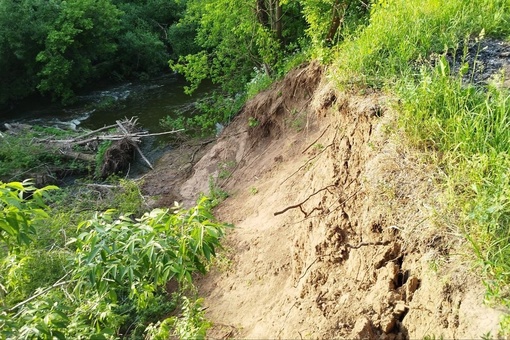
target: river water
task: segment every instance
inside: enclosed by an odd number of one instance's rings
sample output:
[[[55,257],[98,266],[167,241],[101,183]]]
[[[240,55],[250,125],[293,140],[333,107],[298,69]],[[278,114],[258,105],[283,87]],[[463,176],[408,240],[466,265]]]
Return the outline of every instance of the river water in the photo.
[[[120,84],[113,86],[107,86],[79,95],[75,104],[67,107],[39,99],[27,100],[5,113],[0,113],[0,132],[5,123],[21,123],[33,125],[52,126],[68,129],[95,129],[114,124],[117,120],[136,116],[141,128],[152,133],[162,132],[166,130],[160,125],[160,120],[168,116],[173,117],[180,115],[191,116],[196,113],[195,103],[199,100],[210,96],[215,87],[211,84],[203,84],[192,96],[184,94],[184,86],[188,83],[181,77],[176,75],[168,74],[151,80]],[[143,142],[140,146],[145,156],[152,164],[156,164],[164,153],[171,150],[171,134],[161,136],[143,138]],[[135,160],[131,165],[127,175],[134,177],[144,174],[149,169],[143,160],[135,154]],[[70,176],[59,185],[74,183],[75,176]]]
[[[191,96],[184,93],[185,79],[172,73],[149,80],[122,84],[103,88],[79,95],[76,104],[67,107],[38,100],[32,101],[28,100],[0,116],[0,124],[9,122],[78,128],[95,129],[108,125],[115,124],[115,120],[136,116],[141,127],[152,133],[164,131],[159,123],[161,119],[168,116],[175,117],[179,114],[192,115],[195,111],[195,101],[208,96],[215,87],[209,83],[202,86]]]

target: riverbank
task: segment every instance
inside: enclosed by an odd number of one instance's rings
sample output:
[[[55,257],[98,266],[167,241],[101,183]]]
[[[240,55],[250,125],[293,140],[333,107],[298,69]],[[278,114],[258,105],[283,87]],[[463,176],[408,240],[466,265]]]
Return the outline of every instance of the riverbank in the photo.
[[[180,185],[160,171],[144,184],[170,187],[183,202],[192,202],[200,192],[207,192],[211,180],[230,196],[216,209],[215,215],[221,220],[234,223],[235,229],[228,234],[222,259],[208,276],[200,278],[198,286],[206,308],[206,315],[214,324],[208,335],[215,338],[365,338],[384,337],[389,339],[431,337],[474,338],[490,334],[497,337],[502,312],[484,305],[484,290],[479,271],[468,264],[475,258],[462,234],[453,234],[441,215],[451,216],[444,204],[446,198],[439,183],[444,181],[443,173],[421,150],[410,147],[403,131],[397,127],[397,112],[392,108],[393,98],[376,91],[363,95],[338,91],[326,78],[327,71],[315,63],[294,70],[284,79],[246,104],[243,110],[195,166],[179,165],[191,176]],[[178,162],[171,158],[158,164],[163,169]]]

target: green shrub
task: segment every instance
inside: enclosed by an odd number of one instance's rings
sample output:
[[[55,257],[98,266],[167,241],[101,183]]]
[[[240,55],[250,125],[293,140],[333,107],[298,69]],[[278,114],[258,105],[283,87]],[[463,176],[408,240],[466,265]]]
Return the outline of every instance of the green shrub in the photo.
[[[213,95],[207,98],[196,101],[196,109],[191,117],[182,114],[177,117],[168,116],[160,120],[160,125],[166,129],[178,130],[179,129],[184,129],[186,135],[194,137],[204,137],[214,135],[217,131],[217,124],[227,125],[231,120],[239,111],[244,103],[244,96],[240,95],[233,97],[224,96],[219,93],[213,93]]]
[[[61,247],[30,249],[3,257],[1,269],[2,276],[0,300],[0,336],[8,338],[73,338],[90,337],[113,338],[122,329],[137,334],[154,318],[165,318],[177,305],[176,300],[164,300],[166,283],[174,278],[181,287],[192,287],[192,275],[196,272],[205,273],[209,263],[215,255],[226,225],[215,222],[211,212],[212,207],[209,199],[202,197],[193,208],[186,210],[177,206],[170,210],[156,209],[136,219],[109,210],[81,223],[78,228],[81,233],[68,241],[66,250]],[[202,311],[197,303],[182,297],[180,301],[184,315],[173,322],[171,331],[189,334],[202,334],[206,326]],[[192,321],[190,328],[180,321],[188,319]],[[5,207],[10,208],[10,204],[18,205],[17,201],[9,200]],[[135,328],[131,329],[127,322],[134,323]]]

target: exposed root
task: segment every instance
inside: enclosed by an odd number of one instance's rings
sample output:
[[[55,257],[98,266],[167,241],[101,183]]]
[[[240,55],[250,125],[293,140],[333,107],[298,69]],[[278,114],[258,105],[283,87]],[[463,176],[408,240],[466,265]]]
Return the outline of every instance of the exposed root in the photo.
[[[315,210],[319,209],[317,208],[312,209],[312,211],[308,212],[308,213],[304,211],[303,206],[304,202],[305,203],[312,197],[323,191],[327,191],[331,194],[333,194],[329,189],[333,187],[335,187],[335,185],[330,185],[326,187],[321,189],[320,189],[306,198],[305,200],[298,204],[290,206],[281,211],[275,212],[274,215],[275,216],[282,214],[286,212],[291,209],[299,208],[303,214],[307,217]]]

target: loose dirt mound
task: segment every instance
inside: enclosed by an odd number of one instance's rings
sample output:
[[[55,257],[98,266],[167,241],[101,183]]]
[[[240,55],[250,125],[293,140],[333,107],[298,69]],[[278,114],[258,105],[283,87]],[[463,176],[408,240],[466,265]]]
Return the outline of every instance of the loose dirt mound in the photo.
[[[358,95],[338,94],[327,84],[322,67],[312,64],[295,70],[270,90],[260,94],[247,104],[243,111],[227,129],[211,149],[193,168],[192,175],[180,188],[180,194],[189,205],[200,192],[207,192],[210,178],[215,179],[231,196],[217,208],[217,218],[236,224],[227,237],[225,259],[199,282],[200,294],[205,297],[207,315],[214,324],[208,335],[212,338],[376,338],[399,339],[429,336],[452,338],[478,338],[486,333],[497,334],[498,313],[482,306],[483,292],[475,273],[461,265],[462,237],[435,225],[435,215],[441,211],[440,194],[435,188],[441,174],[421,161],[419,156],[396,143],[398,132],[385,97],[377,93]]]

